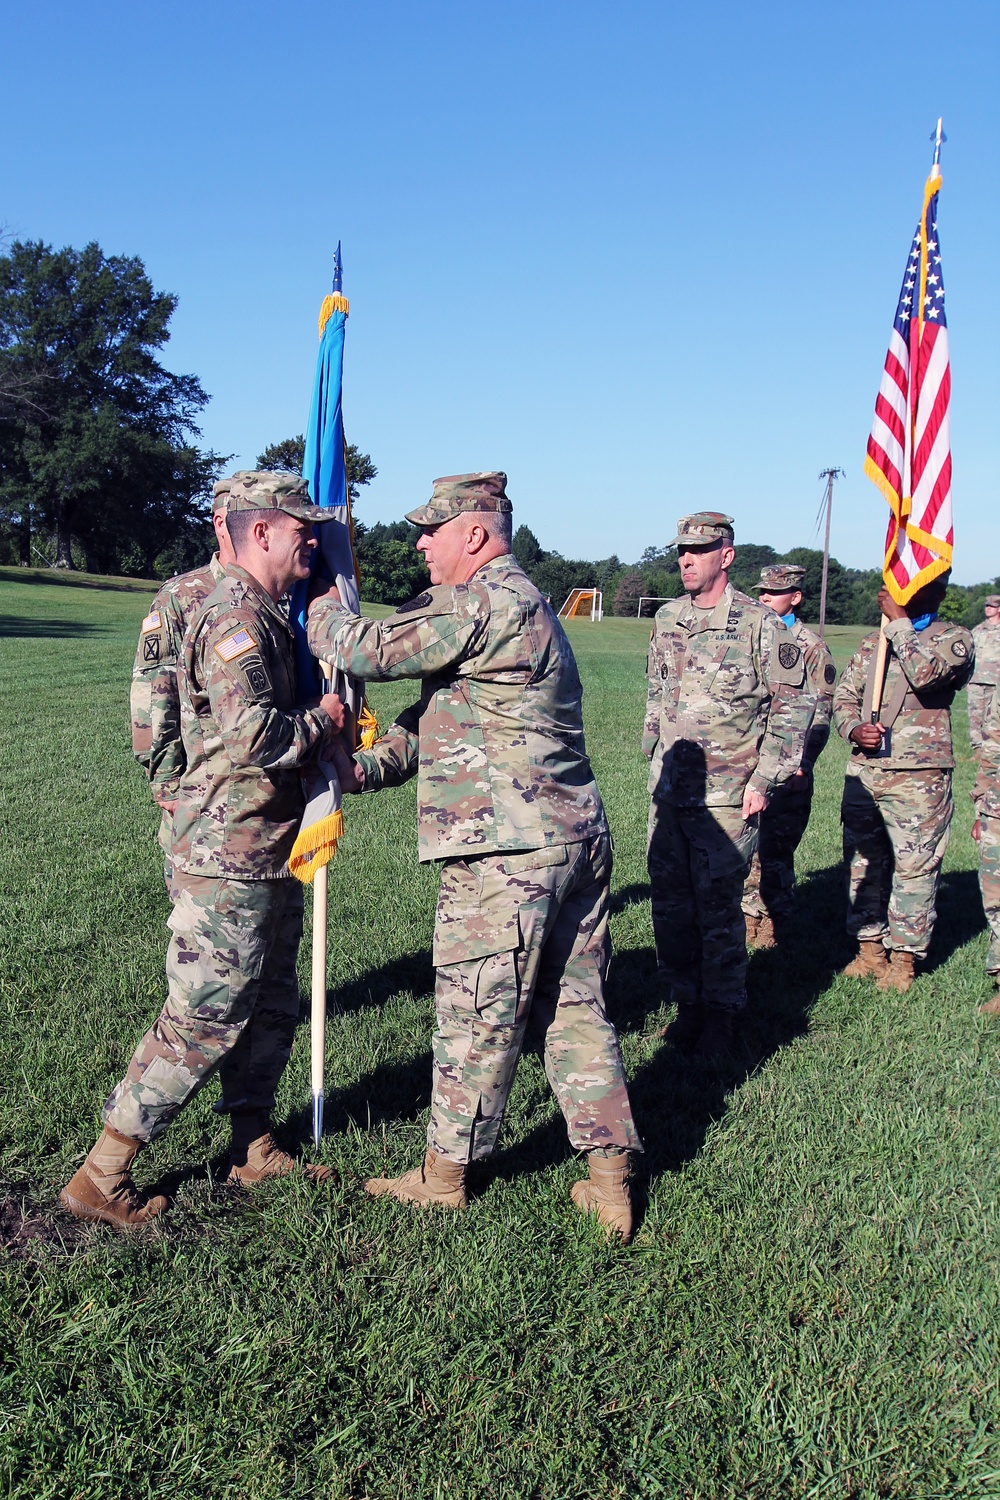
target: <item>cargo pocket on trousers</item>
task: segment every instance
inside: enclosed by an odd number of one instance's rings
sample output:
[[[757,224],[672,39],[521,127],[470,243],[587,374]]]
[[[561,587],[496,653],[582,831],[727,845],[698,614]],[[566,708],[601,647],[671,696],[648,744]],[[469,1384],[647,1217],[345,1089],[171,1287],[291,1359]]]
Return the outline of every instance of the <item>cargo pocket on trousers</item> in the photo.
[[[168,951],[167,975],[174,998],[190,1016],[216,1023],[241,1022],[252,1010],[270,941],[260,922],[228,911],[224,917],[214,910],[200,907],[183,892],[167,922],[174,936]]]

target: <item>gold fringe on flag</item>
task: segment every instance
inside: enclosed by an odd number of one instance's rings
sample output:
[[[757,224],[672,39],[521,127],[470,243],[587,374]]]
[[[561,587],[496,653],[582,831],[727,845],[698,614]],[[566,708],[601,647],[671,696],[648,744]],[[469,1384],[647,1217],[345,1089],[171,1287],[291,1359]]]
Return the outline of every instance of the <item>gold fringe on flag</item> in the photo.
[[[372,748],[380,736],[380,730],[376,716],[365,701],[359,714],[357,724],[358,748],[367,750]]]
[[[334,312],[342,312],[346,317],[349,313],[349,300],[340,293],[330,293],[324,297],[319,316],[319,336],[322,337],[323,332],[330,317]]]
[[[299,831],[288,861],[290,873],[303,884],[310,884],[319,868],[328,863],[335,854],[338,842],[344,833],[344,821],[342,809],[337,809],[334,813]]]

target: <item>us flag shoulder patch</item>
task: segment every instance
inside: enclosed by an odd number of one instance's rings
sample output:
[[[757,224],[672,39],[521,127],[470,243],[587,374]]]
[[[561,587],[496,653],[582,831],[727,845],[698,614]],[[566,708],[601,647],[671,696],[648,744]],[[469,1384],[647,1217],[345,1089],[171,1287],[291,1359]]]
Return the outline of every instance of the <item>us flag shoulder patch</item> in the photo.
[[[161,626],[161,618],[158,610],[153,610],[150,614],[145,617],[142,622],[141,631],[144,634],[159,630]]]
[[[248,651],[257,650],[257,643],[244,627],[216,644],[215,650],[222,660],[228,663]]]

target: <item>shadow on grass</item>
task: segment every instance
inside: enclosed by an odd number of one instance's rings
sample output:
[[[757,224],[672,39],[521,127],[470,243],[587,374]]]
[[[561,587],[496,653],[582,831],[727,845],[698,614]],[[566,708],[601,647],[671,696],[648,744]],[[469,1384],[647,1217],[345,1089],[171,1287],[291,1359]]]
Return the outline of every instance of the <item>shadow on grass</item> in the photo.
[[[725,1115],[729,1099],[768,1059],[808,1031],[810,1013],[853,951],[846,935],[846,887],[843,864],[838,863],[809,874],[798,886],[796,919],[779,949],[751,953],[748,977],[749,998],[733,1053],[713,1062],[686,1055],[665,1040],[630,1076],[629,1089],[638,1127],[646,1145],[645,1170],[651,1176],[676,1171],[702,1151],[708,1130]],[[431,1055],[429,1047],[403,1062],[384,1063],[344,1089],[332,1091],[326,1102],[325,1128],[335,1134],[354,1124],[364,1129],[398,1120],[413,1120],[430,1105]],[[621,1034],[642,1033],[668,1000],[651,945],[622,950],[614,954],[607,987],[608,1011]],[[404,956],[329,994],[330,1011],[355,1011],[382,1004],[402,989],[425,995],[434,985],[429,951]],[[929,967],[932,972],[981,930],[984,924],[974,871],[946,873],[941,884],[938,919]],[[477,1170],[484,1183],[494,1176],[509,1180],[564,1161],[570,1153],[563,1121],[559,1116],[547,1119],[519,1139],[505,1144]],[[311,1111],[305,1107],[287,1120],[286,1133],[301,1145],[311,1138]],[[648,899],[649,885],[636,883],[616,892],[611,905],[618,910]],[[538,1051],[528,1036],[525,1051]]]
[[[22,569],[10,566],[0,567],[0,582],[96,589],[107,591],[133,593],[155,593],[161,586],[161,581],[139,579],[108,575],[95,575],[66,570],[31,568]]]
[[[345,984],[329,988],[327,994],[327,1010],[330,1015],[355,1013],[368,1008],[382,1006],[394,995],[408,991],[417,996],[433,992],[435,980],[430,948],[404,955]],[[308,997],[300,1017],[300,1024],[308,1018]]]
[[[106,633],[106,628],[89,622],[38,619],[29,617],[14,616],[5,613],[0,615],[0,638],[75,638],[96,633]]]
[[[701,1152],[708,1131],[725,1113],[729,1099],[766,1060],[808,1030],[810,1011],[844,962],[848,951],[844,931],[846,896],[841,864],[811,873],[798,887],[797,921],[788,940],[780,949],[751,954],[748,980],[749,1002],[740,1027],[738,1044],[728,1057],[713,1062],[689,1056],[665,1041],[629,1076],[629,1090],[637,1125],[645,1143],[645,1172],[651,1176],[677,1170]],[[621,1034],[642,1033],[650,1016],[658,1014],[669,997],[657,971],[653,946],[624,950],[614,955],[608,982],[608,1010]],[[549,1120],[517,1142],[501,1149],[489,1162],[495,1175],[510,1179],[566,1159],[569,1149],[562,1120]],[[644,887],[636,886],[622,892],[627,902]]]

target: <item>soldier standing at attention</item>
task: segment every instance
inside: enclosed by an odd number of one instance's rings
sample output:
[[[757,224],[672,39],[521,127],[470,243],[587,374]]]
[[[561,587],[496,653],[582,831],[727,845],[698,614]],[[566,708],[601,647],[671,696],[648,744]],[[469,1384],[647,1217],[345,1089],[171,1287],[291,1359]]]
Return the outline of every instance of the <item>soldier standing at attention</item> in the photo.
[[[885,630],[890,649],[881,707],[873,723],[873,668],[879,641],[878,630],[865,638],[849,663],[834,694],[834,726],[852,748],[842,800],[844,858],[849,870],[848,933],[858,941],[859,953],[843,972],[850,977],[873,978],[880,988],[905,992],[913,981],[916,963],[927,956],[936,914],[936,895],[953,812],[952,787],[953,755],[950,708],[956,692],[968,681],[974,666],[974,644],[970,632],[959,625],[937,620],[936,613],[947,589],[947,574],[923,587],[904,608],[883,587],[877,601],[888,622]]]
[[[628,1152],[642,1150],[632,1117],[616,1033],[605,1012],[604,984],[609,956],[608,905],[612,852],[603,806],[587,757],[582,722],[582,689],[573,654],[559,621],[511,555],[511,506],[502,472],[487,472],[436,479],[430,501],[407,516],[420,529],[416,548],[425,554],[433,586],[382,621],[350,615],[332,589],[310,605],[309,642],[314,655],[363,680],[421,678],[422,694],[372,749],[340,761],[345,790],[374,792],[417,775],[419,858],[443,863],[433,945],[437,972],[432,1103],[425,1163],[400,1177],[368,1181],[366,1191],[422,1205],[466,1206],[466,1164],[493,1151],[526,1029],[544,1043],[545,1068],[576,1150],[587,1153],[590,1179],[573,1185],[573,1202],[627,1242],[633,1229]]]
[[[742,908],[746,918],[748,945],[758,948],[772,948],[776,941],[775,929],[791,916],[794,902],[795,873],[794,856],[808,825],[813,793],[815,764],[828,741],[836,673],[832,656],[824,642],[798,619],[795,612],[801,604],[805,567],[778,563],[762,569],[758,593],[760,602],[778,614],[803,653],[807,686],[814,703],[814,715],[807,733],[801,767],[774,791],[759,818],[758,845],[744,889]]]
[[[983,742],[983,724],[989,710],[994,690],[1000,683],[1000,594],[989,594],[984,601],[985,620],[973,629],[972,634],[975,650],[975,668],[967,689],[970,736],[973,754],[977,754]]]
[[[168,997],[104,1108],[104,1129],[94,1148],[59,1197],[75,1216],[128,1228],[158,1215],[167,1205],[161,1196],[141,1201],[130,1178],[139,1147],[161,1136],[184,1105],[218,1068],[225,1106],[233,1121],[230,1180],[246,1185],[295,1170],[295,1162],[276,1146],[268,1126],[275,1090],[290,1053],[299,1006],[296,958],[302,927],[303,887],[288,875],[287,861],[305,805],[299,772],[327,748],[343,724],[343,706],[334,695],[324,695],[315,709],[297,709],[292,629],[277,603],[293,582],[309,576],[314,525],[332,514],[310,504],[307,483],[297,475],[260,471],[231,482],[227,525],[236,555],[186,634],[178,674],[184,761],[172,824],[173,900],[167,963]],[[312,1181],[328,1175],[323,1168],[310,1167]]]
[[[978,1008],[986,1014],[1000,1015],[1000,686],[993,689],[987,712],[983,721],[977,779],[972,794],[977,816],[971,835],[979,843],[980,863],[980,886],[984,910],[991,933],[986,967],[997,988],[993,996]]]
[[[142,624],[133,669],[130,696],[133,754],[147,775],[154,798],[162,813],[158,839],[166,857],[170,842],[170,824],[184,762],[177,680],[177,665],[185,632],[235,556],[226,526],[226,505],[232,478],[241,478],[241,474],[217,481],[214,487],[212,520],[219,546],[207,565],[168,580],[158,592]]]
[[[675,540],[685,597],[664,604],[656,614],[648,660],[648,690],[642,749],[650,761],[648,859],[657,961],[679,1009],[666,1035],[683,1049],[695,1046],[707,1057],[723,1051],[732,1040],[735,1018],[746,1005],[746,926],[740,903],[757,841],[758,819],[773,791],[798,770],[814,704],[806,691],[803,653],[775,612],[732,588],[727,573],[735,558],[732,517],[706,511],[681,518]]]

